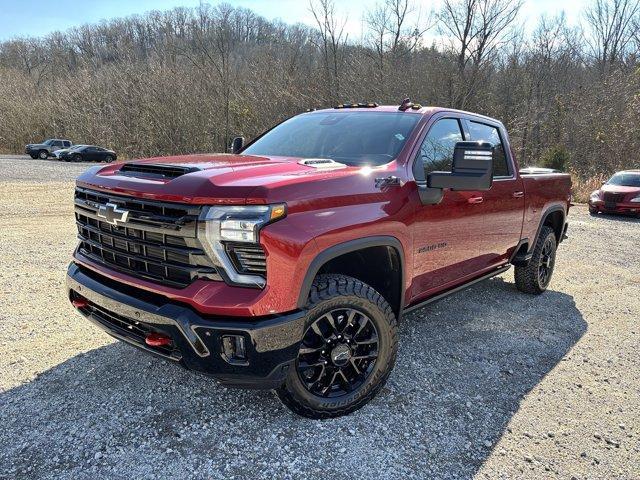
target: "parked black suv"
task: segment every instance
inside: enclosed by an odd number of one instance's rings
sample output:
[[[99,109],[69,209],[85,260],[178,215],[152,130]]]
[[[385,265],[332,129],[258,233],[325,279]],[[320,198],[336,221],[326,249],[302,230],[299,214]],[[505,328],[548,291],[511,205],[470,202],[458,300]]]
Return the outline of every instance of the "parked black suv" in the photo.
[[[37,144],[28,144],[25,148],[25,153],[29,155],[34,159],[38,158],[42,159],[46,159],[59,149],[68,148],[72,146],[72,141],[61,139],[48,139],[41,143]]]

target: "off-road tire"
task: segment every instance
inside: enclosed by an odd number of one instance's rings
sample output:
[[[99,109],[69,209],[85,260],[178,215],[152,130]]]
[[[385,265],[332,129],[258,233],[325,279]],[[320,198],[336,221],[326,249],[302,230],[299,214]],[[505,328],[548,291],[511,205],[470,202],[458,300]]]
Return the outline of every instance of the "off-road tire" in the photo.
[[[597,215],[598,213],[598,209],[595,207],[589,206],[588,209],[590,214],[593,215]]]
[[[38,153],[38,158],[42,159],[43,160],[47,159],[49,154],[48,153],[46,150],[40,150]]]
[[[516,287],[521,291],[525,293],[538,295],[545,292],[550,282],[555,264],[555,259],[557,244],[557,240],[553,229],[548,226],[543,226],[541,230],[535,246],[531,260],[524,266],[515,266],[515,279]],[[541,282],[539,273],[543,256],[543,250],[548,241],[551,246],[551,265],[549,274],[546,282]]]
[[[341,308],[353,308],[365,313],[377,329],[379,343],[377,359],[372,369],[360,387],[343,396],[331,398],[314,395],[303,384],[297,369],[297,361],[292,367],[283,385],[275,391],[282,403],[295,413],[308,418],[321,419],[343,416],[360,408],[373,399],[384,385],[395,363],[397,351],[397,320],[388,302],[372,287],[354,278],[343,275],[319,275],[313,282],[306,308],[308,312],[305,324],[305,330],[318,319],[327,313]]]

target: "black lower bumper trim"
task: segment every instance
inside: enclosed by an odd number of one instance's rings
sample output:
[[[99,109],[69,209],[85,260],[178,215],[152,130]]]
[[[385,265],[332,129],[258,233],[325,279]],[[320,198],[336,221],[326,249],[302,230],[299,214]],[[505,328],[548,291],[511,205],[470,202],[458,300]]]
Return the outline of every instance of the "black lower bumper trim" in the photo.
[[[86,304],[78,308],[79,312],[114,337],[151,353],[179,363],[185,367],[214,377],[224,384],[249,388],[276,388],[282,383],[297,355],[304,328],[305,311],[299,310],[288,314],[263,318],[212,317],[200,315],[190,308],[169,302],[163,303],[144,300],[128,293],[126,284],[120,288],[100,282],[98,275],[90,275],[73,262],[69,267],[67,275],[67,293],[71,300],[82,298]],[[230,363],[222,351],[222,335],[242,336],[245,340],[247,361],[242,364]],[[144,337],[151,332],[163,333],[172,339],[171,347],[152,347],[145,344]]]

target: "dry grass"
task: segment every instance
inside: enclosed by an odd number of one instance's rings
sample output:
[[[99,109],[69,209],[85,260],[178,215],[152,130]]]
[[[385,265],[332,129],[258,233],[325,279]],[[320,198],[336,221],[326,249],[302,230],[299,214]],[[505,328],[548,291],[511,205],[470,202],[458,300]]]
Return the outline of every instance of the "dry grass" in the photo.
[[[589,200],[589,195],[595,190],[599,189],[604,181],[605,181],[609,178],[603,174],[598,174],[588,178],[582,178],[575,173],[571,173],[572,179],[572,189],[573,201],[577,203],[585,203]]]

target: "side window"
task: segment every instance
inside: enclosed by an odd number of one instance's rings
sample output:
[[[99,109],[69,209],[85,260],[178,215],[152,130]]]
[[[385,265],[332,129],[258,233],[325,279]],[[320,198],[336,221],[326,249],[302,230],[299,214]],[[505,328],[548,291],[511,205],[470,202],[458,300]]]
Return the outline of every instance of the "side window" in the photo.
[[[63,145],[62,141],[57,140],[53,142],[53,145],[58,147],[62,147]]]
[[[505,151],[498,129],[492,126],[472,121],[469,120],[470,140],[475,141],[485,141],[491,143],[494,147],[493,177],[510,176],[511,174],[509,168]]]
[[[69,141],[64,141],[63,144],[63,146],[67,148],[71,146],[71,142]]]
[[[451,171],[452,167],[454,151],[456,143],[463,140],[459,122],[455,119],[440,119],[430,129],[421,146],[418,155],[418,159],[421,159],[424,167],[425,176],[431,172],[436,171]]]

